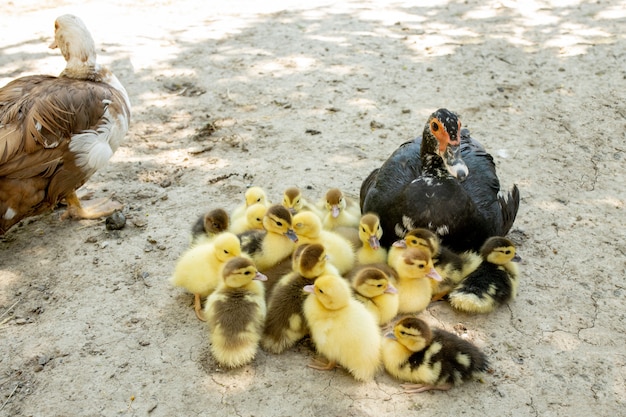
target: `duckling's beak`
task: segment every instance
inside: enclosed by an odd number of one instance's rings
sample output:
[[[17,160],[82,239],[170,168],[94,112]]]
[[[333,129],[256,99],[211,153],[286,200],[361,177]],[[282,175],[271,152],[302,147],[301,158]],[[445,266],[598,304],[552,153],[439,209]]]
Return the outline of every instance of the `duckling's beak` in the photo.
[[[314,286],[315,285],[311,284],[303,287],[304,292],[310,293],[314,293]]]
[[[448,145],[445,150],[443,156],[444,163],[447,169],[451,175],[455,177],[460,181],[464,181],[467,177],[469,173],[468,168],[466,164],[463,160],[461,154],[460,145]]]
[[[394,287],[391,285],[390,284],[384,292],[385,293],[393,294],[397,294],[398,292],[398,290]]]
[[[373,250],[376,250],[380,248],[380,243],[377,237],[375,236],[371,236],[368,240],[368,242],[370,246]]]
[[[517,254],[510,260],[513,262],[521,262],[522,260],[522,258]]]
[[[398,240],[394,242],[393,242],[392,246],[400,248],[406,248],[407,246],[405,240],[401,239],[403,240]]]
[[[296,234],[293,229],[288,229],[287,232],[284,233],[288,238],[294,242],[298,242],[298,238]]]
[[[252,279],[262,281],[267,281],[268,279],[266,275],[262,274],[262,273],[257,271],[257,272],[254,278]]]
[[[431,268],[431,270],[425,275],[428,277],[436,281],[442,281],[442,277],[440,275],[435,269],[436,268]]]
[[[393,340],[397,340],[397,338],[393,332],[389,332],[385,334],[385,337]]]
[[[291,213],[293,215],[297,214],[296,213],[296,209],[292,207],[288,208],[288,209]]]
[[[333,218],[337,218],[339,216],[340,210],[338,205],[333,205],[331,208],[331,214]]]

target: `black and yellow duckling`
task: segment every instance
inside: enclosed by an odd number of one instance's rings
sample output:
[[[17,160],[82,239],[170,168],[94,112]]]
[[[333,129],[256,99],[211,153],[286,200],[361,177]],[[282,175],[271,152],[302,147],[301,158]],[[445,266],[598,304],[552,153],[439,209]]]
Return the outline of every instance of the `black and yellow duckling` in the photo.
[[[486,241],[481,249],[481,256],[484,260],[477,269],[463,280],[457,288],[449,294],[449,302],[455,309],[470,313],[487,313],[492,311],[500,305],[515,298],[517,293],[519,272],[517,263],[522,259],[516,253],[516,248],[512,241],[503,237],[491,237]]]
[[[442,245],[438,236],[430,230],[421,228],[411,230],[402,240],[394,242],[389,251],[389,258],[391,263],[395,262],[395,258],[400,255],[405,248],[410,247],[415,247],[420,248],[429,252],[432,258],[434,266],[442,279],[441,281],[432,280],[431,283],[433,292],[432,301],[439,300],[443,298],[465,278],[479,266],[482,260],[479,254],[473,251],[467,251],[461,254],[457,254],[448,248]]]
[[[209,211],[199,217],[193,225],[191,231],[191,241],[192,245],[204,240],[209,240],[213,238],[218,234],[228,230],[230,223],[228,214],[223,208],[218,208]]]
[[[307,211],[311,211],[316,214],[321,218],[322,214],[320,210],[315,205],[311,203],[303,196],[300,188],[296,187],[289,187],[284,191],[283,196],[283,200],[282,204],[294,215],[298,213],[303,210]]]
[[[380,238],[382,237],[383,231],[380,225],[380,218],[375,214],[371,213],[362,214],[359,224],[359,238],[362,245],[356,250],[357,264],[362,265],[376,263],[387,263],[387,249],[380,246]]]
[[[222,271],[223,282],[207,299],[204,312],[210,332],[211,352],[218,363],[224,367],[233,368],[242,366],[251,362],[254,358],[258,349],[266,313],[266,306],[262,281],[267,278],[257,270],[252,260],[242,257],[236,257],[227,262]]]
[[[262,203],[254,203],[246,208],[244,216],[237,219],[229,228],[232,233],[239,234],[251,230],[264,230],[263,219],[267,211],[267,206]]]
[[[480,379],[487,370],[489,365],[485,354],[473,344],[453,334],[441,329],[430,328],[426,322],[415,317],[407,317],[400,320],[394,325],[393,332],[386,335],[382,343],[382,358],[385,369],[392,376],[407,383],[402,385],[406,393],[417,393],[432,390],[448,390],[453,386],[472,379]]]
[[[304,313],[310,332],[311,338],[317,350],[329,362],[325,363],[319,362],[308,365],[315,369],[325,370],[332,369],[337,365],[344,367],[359,381],[371,381],[379,371],[381,364],[380,350],[381,346],[381,332],[374,316],[359,302],[352,297],[352,292],[347,281],[340,276],[328,274],[318,277],[313,284],[303,287],[309,294],[304,303]]]
[[[252,186],[247,189],[244,194],[244,202],[236,207],[232,212],[230,216],[231,222],[232,223],[238,222],[240,218],[245,217],[246,209],[250,206],[257,203],[262,204],[268,208],[271,204],[267,197],[265,190],[261,187],[257,186]]]
[[[305,285],[312,284],[318,276],[328,273],[336,273],[335,269],[327,261],[326,252],[322,244],[300,244],[293,253],[293,271],[280,278],[270,295],[267,303],[268,307],[261,345],[265,350],[278,354],[291,347],[309,333],[303,313],[303,304],[308,294],[303,289]]]
[[[431,301],[432,295],[432,286],[430,282],[432,279],[440,281],[441,277],[434,267],[432,259],[428,251],[417,248],[407,248],[392,266],[398,274],[398,279],[396,285],[399,296],[399,302],[398,313],[418,313],[426,309]]]
[[[377,264],[369,264],[357,267],[352,271],[349,277],[354,293],[354,297],[363,304],[375,317],[379,325],[384,325],[391,321],[398,314],[399,302],[398,292],[393,283],[397,281],[397,275],[395,271],[385,263],[379,263]]]
[[[205,320],[202,314],[202,298],[208,296],[220,284],[222,269],[226,262],[233,258],[241,255],[241,249],[240,242],[236,235],[228,232],[222,232],[211,241],[199,243],[186,250],[178,259],[172,276],[170,280],[171,284],[178,287],[182,287],[194,295],[194,307],[197,318],[203,321]]]
[[[439,109],[429,117],[421,137],[401,145],[380,168],[373,170],[361,185],[360,196],[362,212],[373,212],[381,216],[383,231],[382,245],[387,247],[410,230],[419,227],[426,227],[436,232],[441,238],[443,244],[456,252],[479,249],[480,245],[490,236],[506,234],[513,225],[519,206],[519,190],[515,185],[506,197],[500,194],[500,185],[493,160],[478,141],[470,137],[468,130],[462,128],[457,115],[446,109]]]

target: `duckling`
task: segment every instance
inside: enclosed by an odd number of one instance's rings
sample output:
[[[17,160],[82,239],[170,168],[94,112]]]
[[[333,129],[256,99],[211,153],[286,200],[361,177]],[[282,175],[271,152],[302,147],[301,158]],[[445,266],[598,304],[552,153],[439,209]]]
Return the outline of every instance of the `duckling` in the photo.
[[[517,293],[519,272],[517,263],[522,259],[516,253],[515,245],[508,239],[501,237],[491,237],[483,244],[481,251],[482,263],[476,270],[465,278],[449,295],[449,302],[455,308],[462,311],[472,313],[486,313],[492,311],[500,305],[515,298]]]
[[[229,217],[226,211],[220,207],[209,211],[199,217],[192,227],[191,234],[191,244],[194,244],[204,240],[211,240],[218,234],[229,229]]]
[[[295,215],[293,223],[295,231],[302,243],[320,243],[325,247],[329,257],[329,261],[336,267],[340,274],[344,274],[351,270],[355,264],[355,253],[352,244],[342,236],[329,230],[323,230],[321,220],[316,215],[311,212],[304,211]]]
[[[398,279],[396,287],[399,294],[399,313],[418,313],[426,309],[431,300],[432,294],[432,287],[429,280],[434,279],[440,281],[441,277],[435,269],[431,258],[428,252],[418,248],[407,248],[392,267],[395,269],[398,275]]]
[[[375,214],[371,213],[367,213],[362,216],[361,217],[359,225],[359,238],[362,245],[356,250],[357,263],[362,265],[376,263],[387,263],[387,249],[380,247],[380,239],[382,235],[382,229],[380,226],[380,218]]]
[[[266,313],[266,307],[264,295],[264,287],[260,281],[264,281],[266,277],[258,271],[252,260],[242,257],[236,257],[227,262],[222,271],[223,280],[219,287],[208,297],[204,311],[210,331],[211,350],[214,357],[221,366],[232,368],[243,366],[251,362],[254,358],[258,349]]]
[[[432,390],[448,390],[453,386],[472,379],[480,379],[483,373],[487,371],[489,364],[485,354],[473,344],[453,334],[441,329],[431,328],[422,320],[415,317],[406,317],[394,324],[393,333],[389,333],[382,341],[382,358],[385,369],[391,375],[400,380],[410,382],[402,385],[406,393],[416,393]]]
[[[240,218],[245,217],[246,211],[247,208],[252,205],[258,203],[262,204],[267,207],[271,204],[268,199],[265,190],[258,186],[252,186],[245,191],[244,196],[244,202],[235,208],[231,214],[231,223],[237,222]]]
[[[263,219],[268,208],[262,203],[254,203],[246,208],[244,216],[238,218],[237,221],[232,224],[229,229],[232,233],[239,234],[249,230],[263,230]]]
[[[218,286],[221,276],[221,271],[225,263],[232,258],[241,255],[241,249],[240,242],[236,235],[228,232],[223,232],[210,242],[200,243],[187,249],[179,258],[170,281],[172,285],[184,288],[194,294],[194,308],[198,319],[205,321],[202,315],[201,297],[206,297]]]
[[[393,269],[384,263],[379,263],[360,266],[351,271],[350,280],[353,289],[354,289],[354,298],[363,303],[368,310],[374,315],[379,325],[385,325],[395,317],[398,313],[399,301],[398,290],[392,285],[397,279],[397,275]]]
[[[283,205],[294,215],[298,213],[303,210],[313,212],[321,218],[323,217],[322,213],[315,205],[311,204],[308,200],[303,197],[301,190],[297,187],[289,187],[284,191],[283,196]]]
[[[359,224],[361,213],[360,209],[357,203],[351,199],[347,198],[339,188],[330,188],[327,192],[323,201],[324,202],[323,206],[325,210],[323,221],[323,227],[327,230],[333,230],[338,227],[342,226],[357,229]]]
[[[326,252],[322,244],[302,244],[297,246],[292,257],[292,265],[293,271],[281,277],[275,286],[268,300],[268,308],[261,346],[266,350],[278,354],[291,347],[298,341],[309,333],[303,313],[303,304],[308,294],[302,290],[304,286],[313,283],[315,279],[324,274],[337,272],[327,260]]]
[[[304,303],[304,315],[310,330],[311,338],[318,352],[329,361],[325,364],[309,364],[311,368],[325,370],[334,368],[338,364],[347,369],[357,381],[371,381],[380,369],[381,361],[380,353],[381,345],[381,333],[375,318],[363,305],[352,297],[348,282],[340,276],[328,274],[318,277],[312,285],[305,286],[304,290],[310,293]]]
[[[433,297],[432,295],[432,301],[436,301],[443,298],[460,282],[480,265],[481,259],[479,255],[473,251],[467,251],[459,255],[441,244],[439,237],[430,230],[423,228],[418,228],[410,231],[402,240],[394,242],[389,251],[389,256],[390,262],[395,262],[395,258],[407,247],[417,247],[422,249],[428,251],[432,258],[434,266],[436,270],[443,279],[440,281],[431,280]]]

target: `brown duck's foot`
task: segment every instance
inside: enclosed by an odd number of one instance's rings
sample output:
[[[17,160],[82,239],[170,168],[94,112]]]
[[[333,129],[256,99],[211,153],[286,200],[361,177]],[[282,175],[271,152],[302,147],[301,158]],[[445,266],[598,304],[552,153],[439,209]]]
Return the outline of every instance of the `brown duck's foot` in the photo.
[[[337,365],[335,361],[328,361],[320,359],[314,359],[312,362],[307,365],[308,367],[319,370],[331,370],[337,367]]]
[[[194,307],[195,313],[197,317],[200,321],[206,321],[202,307],[202,305],[201,298],[199,294],[194,294]]]
[[[408,383],[400,385],[404,389],[404,393],[410,394],[411,393],[419,393],[433,390],[437,390],[446,391],[450,389],[453,386],[449,384],[441,385],[437,385],[419,384]]]
[[[65,198],[67,206],[66,212],[62,216],[63,219],[69,218],[74,219],[98,219],[109,215],[114,212],[122,209],[124,205],[109,199],[104,199],[96,200],[87,204],[83,205],[74,191]]]

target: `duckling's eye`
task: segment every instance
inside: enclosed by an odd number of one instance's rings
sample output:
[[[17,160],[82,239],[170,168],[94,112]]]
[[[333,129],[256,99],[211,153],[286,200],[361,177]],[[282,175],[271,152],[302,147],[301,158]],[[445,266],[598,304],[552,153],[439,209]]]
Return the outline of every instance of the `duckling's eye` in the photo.
[[[365,227],[362,227],[361,229],[365,234],[366,232]]]
[[[263,218],[257,217],[256,220],[258,222],[260,222],[262,219]]]
[[[275,222],[277,226],[282,227],[283,225],[283,223],[279,221],[277,221]]]
[[[417,243],[418,243],[416,239],[412,239],[414,240],[410,240],[409,243],[411,245],[417,245]]]
[[[244,272],[244,275],[250,275],[251,273],[251,272],[247,270],[247,271]]]
[[[261,202],[261,197],[259,197],[256,201],[258,202],[256,203]]]
[[[324,294],[323,290],[322,289],[318,289],[318,291],[320,294]]]
[[[431,130],[435,132],[439,130],[439,126],[438,123],[433,121],[431,125]]]
[[[383,287],[383,284],[377,284],[377,288],[379,288]]]
[[[418,267],[420,269],[424,269],[425,265],[421,264],[419,264]]]
[[[222,251],[226,254],[229,254],[229,251],[225,249]]]
[[[509,255],[511,252],[511,250],[506,250],[504,253],[507,255]]]

